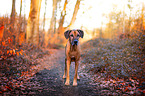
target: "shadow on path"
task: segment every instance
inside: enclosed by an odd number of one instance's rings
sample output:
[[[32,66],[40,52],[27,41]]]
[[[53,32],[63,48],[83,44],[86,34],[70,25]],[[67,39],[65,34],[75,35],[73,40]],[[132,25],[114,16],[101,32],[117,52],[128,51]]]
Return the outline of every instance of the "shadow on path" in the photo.
[[[97,95],[97,91],[95,90],[95,86],[93,86],[86,83],[88,83],[87,80],[81,80],[85,78],[82,78],[79,82],[78,80],[78,85],[77,87],[73,87],[72,84],[72,82],[73,78],[69,79],[71,80],[71,85],[69,86],[65,86],[64,84],[65,80],[61,78],[59,72],[57,72],[58,68],[53,68],[55,69],[48,70],[46,69],[41,71],[37,73],[36,74],[36,79],[37,77],[36,81],[40,83],[40,85],[43,89],[42,92],[37,91],[37,93],[36,91],[37,95],[52,96],[88,96]]]
[[[89,83],[89,79],[87,78],[80,78],[80,80],[78,82],[78,86],[76,87],[72,86],[74,74],[74,70],[75,64],[73,63],[71,64],[70,71],[70,86],[66,86],[64,85],[65,79],[62,79],[63,72],[64,66],[64,61],[65,57],[64,54],[64,50],[59,50],[56,54],[52,55],[51,62],[49,61],[50,60],[46,61],[48,65],[52,65],[49,68],[45,67],[47,69],[42,70],[35,74],[35,77],[33,78],[33,82],[39,82],[41,90],[40,89],[36,89],[34,90],[36,95],[43,96],[92,96],[97,95],[97,86],[90,85]]]

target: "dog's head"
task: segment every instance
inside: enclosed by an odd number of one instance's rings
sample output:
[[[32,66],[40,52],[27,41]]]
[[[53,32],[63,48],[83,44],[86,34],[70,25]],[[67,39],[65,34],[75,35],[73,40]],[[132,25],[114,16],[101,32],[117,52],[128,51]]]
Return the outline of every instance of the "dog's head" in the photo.
[[[81,30],[79,29],[76,29],[72,30],[67,30],[64,34],[65,38],[68,39],[68,37],[72,45],[78,45],[78,42],[80,37],[83,38],[84,34],[85,33]]]

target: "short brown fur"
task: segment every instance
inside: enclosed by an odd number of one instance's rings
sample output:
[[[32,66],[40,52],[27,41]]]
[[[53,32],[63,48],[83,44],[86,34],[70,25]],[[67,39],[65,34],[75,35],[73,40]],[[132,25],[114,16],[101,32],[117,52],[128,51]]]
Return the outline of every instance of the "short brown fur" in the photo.
[[[75,73],[73,82],[73,86],[77,86],[77,79],[79,79],[78,72],[77,73],[78,69],[78,68],[80,57],[81,52],[80,47],[79,39],[80,37],[83,38],[83,34],[82,32],[84,31],[78,30],[69,30],[65,32],[65,36],[67,40],[68,37],[69,39],[65,48],[65,56],[66,54],[65,63],[65,68],[63,78],[67,78],[66,79],[65,85],[70,85],[70,78],[69,74],[70,66],[71,62],[75,62]],[[78,41],[77,45],[73,45],[74,40],[77,40]]]

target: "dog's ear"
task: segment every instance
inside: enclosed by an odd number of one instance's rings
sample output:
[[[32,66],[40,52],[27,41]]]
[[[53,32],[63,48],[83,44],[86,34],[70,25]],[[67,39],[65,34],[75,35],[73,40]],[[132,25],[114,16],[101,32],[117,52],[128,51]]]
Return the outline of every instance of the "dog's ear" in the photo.
[[[79,33],[81,38],[83,38],[84,34],[85,33],[81,30],[79,29],[77,30]]]
[[[71,31],[72,30],[68,30],[64,32],[64,35],[67,40],[69,38],[69,34]]]

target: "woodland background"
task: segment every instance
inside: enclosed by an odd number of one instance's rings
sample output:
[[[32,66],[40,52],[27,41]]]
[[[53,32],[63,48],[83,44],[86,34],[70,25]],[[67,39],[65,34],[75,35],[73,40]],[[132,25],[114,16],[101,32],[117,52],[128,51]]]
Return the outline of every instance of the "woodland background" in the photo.
[[[19,14],[16,13],[16,0],[13,0],[12,4],[11,13],[12,14],[8,14],[1,16],[1,43],[3,38],[3,43],[9,37],[12,39],[13,43],[17,45],[21,45],[23,43],[30,43],[34,44],[38,46],[48,47],[48,44],[64,44],[65,40],[63,35],[64,31],[69,30],[67,29],[79,28],[83,30],[84,30],[86,38],[83,40],[87,40],[87,38],[91,39],[92,38],[100,38],[119,39],[117,38],[131,37],[133,38],[139,35],[143,31],[144,27],[144,2],[140,2],[135,5],[136,2],[131,0],[126,1],[128,0],[123,1],[122,6],[122,8],[118,9],[119,5],[115,4],[112,4],[111,11],[112,12],[103,11],[103,8],[105,11],[105,6],[101,9],[99,9],[105,13],[101,14],[101,22],[95,23],[93,23],[98,21],[96,21],[89,23],[87,18],[90,20],[90,18],[95,18],[91,16],[91,15],[94,15],[93,11],[92,14],[91,14],[89,10],[93,9],[91,5],[91,4],[87,7],[88,6],[84,3],[88,3],[84,0],[77,0],[76,2],[72,1],[64,0],[66,1],[56,0],[51,1],[45,0],[43,0],[43,6],[41,6],[41,4],[42,0],[32,1],[34,0],[28,2],[21,0],[20,4],[20,8],[17,7],[17,11],[19,8]],[[48,10],[46,10],[49,3],[52,3],[53,9],[51,10],[52,12],[51,18],[46,17]],[[25,11],[27,7],[30,7],[29,17],[26,17],[26,11]],[[84,21],[89,26],[94,26],[90,28],[88,28],[84,25]],[[75,19],[79,19],[83,20],[81,21],[77,21],[75,24]],[[41,9],[44,9],[44,13],[40,14]],[[94,24],[100,24],[100,28],[96,25],[96,28]],[[95,13],[96,17],[100,14]],[[27,6],[28,3],[31,3],[30,6]],[[82,19],[80,17],[84,18],[86,19]],[[83,17],[83,15],[86,16],[86,17]],[[48,24],[49,23],[49,27],[46,23]],[[96,3],[98,2],[93,2]],[[72,4],[71,6],[69,5]],[[41,19],[40,17],[41,14]]]
[[[93,78],[91,79],[95,82],[100,82],[102,77],[109,81],[103,83],[104,85],[108,82],[113,82],[112,88],[116,88],[113,90],[120,90],[118,94],[124,94],[145,95],[145,60],[144,56],[145,50],[145,1],[143,0],[135,1],[137,0],[114,0],[110,1],[106,0],[65,0],[9,0],[12,2],[10,14],[6,14],[2,15],[3,10],[1,7],[0,16],[0,62],[1,66],[0,81],[1,85],[0,92],[2,94],[9,91],[13,91],[17,89],[23,89],[26,87],[22,86],[24,82],[28,82],[33,75],[40,70],[44,69],[44,65],[42,65],[45,56],[49,57],[54,52],[49,49],[64,49],[67,40],[64,37],[64,31],[71,29],[80,29],[84,31],[84,37],[81,41],[82,47],[82,58],[83,58],[81,66],[86,66],[81,68],[84,72],[92,74]],[[130,83],[131,82],[132,86],[130,85],[124,86],[127,84],[126,81]],[[24,94],[28,95],[28,92],[24,92]],[[30,8],[29,13],[27,9],[27,8]],[[107,7],[110,3],[111,7]],[[19,4],[20,7],[15,6]],[[19,93],[23,95],[23,92]],[[117,80],[119,83],[116,84]],[[103,81],[99,84],[101,85]]]

